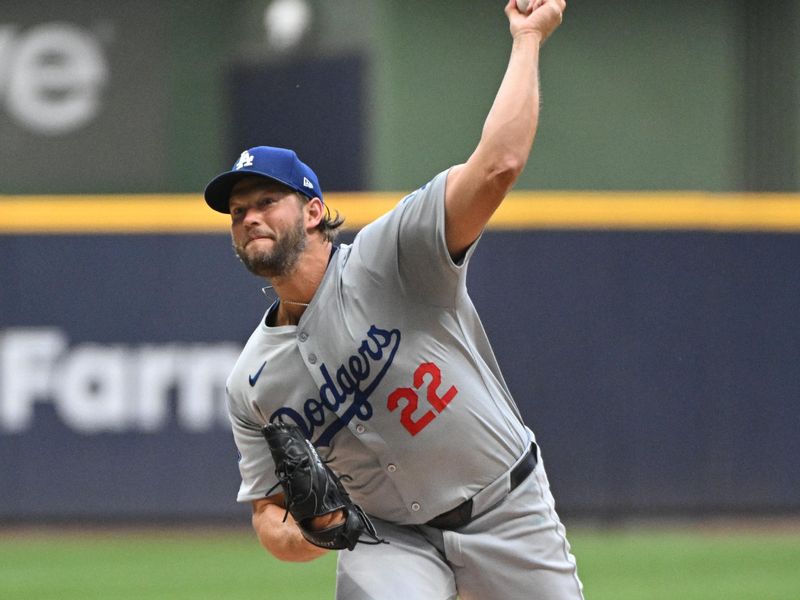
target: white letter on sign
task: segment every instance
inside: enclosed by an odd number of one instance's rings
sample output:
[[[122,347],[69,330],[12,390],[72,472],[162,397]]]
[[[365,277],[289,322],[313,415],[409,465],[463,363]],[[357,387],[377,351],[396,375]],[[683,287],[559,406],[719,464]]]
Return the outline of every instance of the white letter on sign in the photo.
[[[72,351],[60,366],[57,388],[53,390],[57,409],[64,422],[74,430],[83,433],[122,431],[126,426],[126,397],[125,393],[127,382],[125,363],[129,358],[124,350],[118,347],[91,345],[83,345]]]
[[[7,100],[8,110],[18,121],[41,134],[56,135],[69,132],[79,128],[95,117],[99,110],[101,102],[101,92],[108,76],[108,67],[99,42],[88,32],[68,23],[50,23],[35,27],[25,34],[17,37],[15,46],[10,53],[13,57],[10,66]]]
[[[180,372],[180,393],[177,409],[177,417],[182,428],[194,432],[202,432],[210,429],[216,424],[227,422],[225,382],[240,353],[240,348],[234,345],[220,345],[213,346],[195,346],[185,353],[183,367]]]
[[[48,399],[51,388],[51,377],[54,363],[67,346],[66,337],[56,330],[48,329],[10,329],[0,336],[0,430],[11,432],[25,431],[32,423],[34,402]]]

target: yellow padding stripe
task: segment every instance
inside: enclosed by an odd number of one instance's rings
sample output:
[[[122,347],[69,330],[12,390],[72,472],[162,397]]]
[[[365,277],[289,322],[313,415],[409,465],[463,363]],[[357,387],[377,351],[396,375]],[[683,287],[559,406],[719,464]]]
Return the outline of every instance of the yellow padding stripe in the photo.
[[[546,192],[513,192],[490,221],[490,229],[681,230],[794,232],[800,232],[800,194],[717,194],[694,192]],[[223,233],[228,231],[229,217],[210,210],[199,195],[128,195],[64,196],[0,196],[0,234],[143,233]],[[325,202],[346,217],[346,228],[357,229],[391,209],[404,194],[399,193],[328,193]]]

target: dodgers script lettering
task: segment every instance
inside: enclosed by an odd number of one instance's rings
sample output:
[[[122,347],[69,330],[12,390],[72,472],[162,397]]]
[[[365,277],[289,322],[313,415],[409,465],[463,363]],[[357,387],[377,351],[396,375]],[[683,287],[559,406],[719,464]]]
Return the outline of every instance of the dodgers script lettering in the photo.
[[[299,427],[307,438],[313,440],[316,447],[328,446],[333,436],[355,418],[365,422],[373,417],[373,406],[368,400],[390,368],[400,344],[401,334],[397,329],[385,330],[372,325],[356,351],[341,364],[331,369],[324,362],[319,368],[324,382],[319,389],[319,397],[307,399],[304,404],[302,414],[293,408],[283,406],[270,416],[270,422],[291,422]],[[337,418],[314,438],[318,428],[325,424],[325,410],[336,413]]]

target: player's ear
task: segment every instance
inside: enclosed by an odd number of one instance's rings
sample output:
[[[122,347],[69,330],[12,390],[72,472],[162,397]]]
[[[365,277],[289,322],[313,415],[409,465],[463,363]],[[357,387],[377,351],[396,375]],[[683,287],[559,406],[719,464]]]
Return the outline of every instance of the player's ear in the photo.
[[[306,223],[306,227],[309,229],[313,229],[317,227],[325,216],[325,208],[321,198],[315,197],[305,202],[304,211]]]

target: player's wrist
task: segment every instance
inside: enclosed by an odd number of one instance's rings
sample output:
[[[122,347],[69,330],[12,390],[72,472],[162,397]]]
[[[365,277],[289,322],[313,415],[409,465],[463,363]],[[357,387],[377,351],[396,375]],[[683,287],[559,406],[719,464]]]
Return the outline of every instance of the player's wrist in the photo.
[[[537,30],[529,29],[525,29],[514,32],[512,35],[513,40],[515,44],[528,44],[535,45],[536,47],[540,46],[545,36],[543,33]]]

